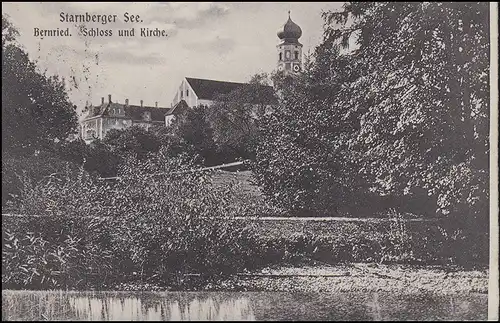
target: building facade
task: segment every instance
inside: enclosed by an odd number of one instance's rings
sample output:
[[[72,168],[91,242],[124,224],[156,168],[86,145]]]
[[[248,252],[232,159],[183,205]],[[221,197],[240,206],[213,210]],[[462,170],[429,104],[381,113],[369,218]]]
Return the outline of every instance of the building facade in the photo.
[[[154,107],[143,105],[143,100],[140,101],[140,105],[130,105],[127,98],[124,103],[113,102],[110,94],[108,95],[108,102],[104,102],[104,97],[102,97],[101,104],[96,106],[91,105],[85,107],[85,116],[80,123],[80,131],[81,137],[86,143],[90,143],[95,139],[104,139],[107,133],[112,129],[122,129],[133,126],[140,126],[148,129],[154,125],[165,125],[164,116],[168,109],[158,107],[157,102]]]
[[[142,99],[140,105],[130,105],[127,98],[124,104],[112,102],[110,94],[107,102],[102,98],[100,105],[86,107],[87,114],[81,122],[81,138],[89,143],[96,138],[103,139],[108,131],[112,129],[123,129],[135,125],[143,126],[147,129],[155,124],[169,126],[177,116],[190,108],[201,106],[207,107],[213,105],[220,95],[226,95],[237,90],[241,90],[245,93],[252,93],[256,95],[244,96],[253,107],[255,115],[257,110],[271,111],[277,102],[272,86],[221,81],[215,80],[185,77],[177,89],[169,108],[159,108],[157,104],[153,107],[143,106]],[[291,20],[289,11],[288,21],[278,30],[277,35],[280,41],[277,47],[277,70],[289,75],[298,73],[302,71],[302,44],[298,41],[302,34],[301,28]]]

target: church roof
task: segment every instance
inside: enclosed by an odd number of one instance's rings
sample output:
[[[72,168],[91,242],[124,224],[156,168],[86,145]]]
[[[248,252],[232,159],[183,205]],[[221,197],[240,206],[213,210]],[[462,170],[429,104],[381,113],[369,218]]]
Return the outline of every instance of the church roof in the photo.
[[[125,113],[125,117],[134,120],[143,120],[144,112],[150,112],[151,116],[151,121],[159,121],[164,122],[164,118],[165,112],[170,109],[151,107],[147,106],[127,105],[119,103],[113,102],[109,103],[109,102],[102,105],[89,107],[89,113],[86,118],[90,118],[98,116],[109,116],[109,111],[114,108],[122,107]]]
[[[230,82],[186,77],[187,81],[199,99],[206,100],[215,100],[219,94],[220,95],[228,94],[234,90],[243,88],[254,89],[255,86],[258,86],[261,91],[257,91],[263,95],[260,99],[267,104],[273,104],[277,101],[274,96],[274,90],[272,86],[260,85],[245,83]]]

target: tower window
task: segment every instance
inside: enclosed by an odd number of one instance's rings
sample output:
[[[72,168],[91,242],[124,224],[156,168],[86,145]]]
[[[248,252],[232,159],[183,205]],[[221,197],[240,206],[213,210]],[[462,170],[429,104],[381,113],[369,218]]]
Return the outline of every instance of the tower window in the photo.
[[[286,50],[288,51],[285,51],[285,58],[288,59],[290,58],[290,51]]]
[[[299,52],[297,51],[295,51],[295,58],[296,60],[299,59]]]
[[[282,61],[282,54],[280,51],[279,56],[279,60]]]
[[[189,91],[190,90],[186,89],[186,97],[190,96],[189,95]]]

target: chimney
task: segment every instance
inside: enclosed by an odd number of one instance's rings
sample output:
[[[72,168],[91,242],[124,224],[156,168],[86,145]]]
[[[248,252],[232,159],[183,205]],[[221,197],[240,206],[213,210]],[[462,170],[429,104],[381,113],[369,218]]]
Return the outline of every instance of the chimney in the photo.
[[[101,104],[104,105],[104,97],[102,97],[101,100]]]
[[[128,106],[129,104],[129,99],[127,99],[129,98],[125,99],[125,106]]]
[[[158,108],[158,102],[156,100],[155,105],[155,107]]]
[[[111,94],[108,94],[108,100],[110,104],[111,102]]]
[[[140,100],[140,106],[143,107],[143,100]]]

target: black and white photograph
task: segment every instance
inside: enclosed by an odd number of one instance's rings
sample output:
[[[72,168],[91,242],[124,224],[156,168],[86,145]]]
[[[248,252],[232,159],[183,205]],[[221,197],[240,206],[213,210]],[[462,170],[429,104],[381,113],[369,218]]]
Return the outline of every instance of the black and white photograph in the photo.
[[[495,321],[499,320],[498,229],[498,3],[489,2],[2,2],[2,320],[9,321],[388,321]]]

